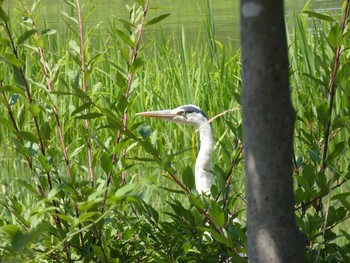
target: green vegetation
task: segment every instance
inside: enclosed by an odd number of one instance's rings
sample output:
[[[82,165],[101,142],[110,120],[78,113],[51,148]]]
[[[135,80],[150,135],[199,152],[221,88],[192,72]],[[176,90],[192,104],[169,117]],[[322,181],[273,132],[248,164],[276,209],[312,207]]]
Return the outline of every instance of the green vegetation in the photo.
[[[147,18],[148,1],[138,1],[126,9],[130,15],[129,20],[111,21],[106,36],[99,35],[98,26],[84,32],[84,21],[93,11],[93,6],[87,2],[67,1],[73,12],[62,17],[68,28],[63,39],[54,29],[38,28],[40,14],[40,1],[35,1],[32,7],[18,6],[16,18],[10,17],[0,8],[0,93],[0,206],[0,260],[18,262],[65,262],[69,261],[126,262],[218,262],[218,258],[233,258],[233,262],[248,262],[238,253],[246,253],[244,169],[241,133],[240,89],[240,53],[216,41],[210,2],[205,23],[207,35],[205,44],[188,47],[184,34],[177,44],[165,37],[150,42],[142,41],[142,33],[166,17],[167,13],[151,20]],[[330,17],[309,11],[295,17],[294,30],[289,33],[291,72],[291,91],[297,114],[294,167],[296,214],[299,225],[310,241],[307,253],[307,261],[346,262],[350,259],[348,220],[350,212],[348,180],[350,176],[349,104],[350,88],[348,53],[349,35],[343,24]],[[225,113],[212,120],[216,141],[214,159],[214,169],[216,184],[211,191],[216,200],[196,196],[193,183],[193,165],[197,155],[198,138],[194,129],[135,117],[137,111],[171,108],[188,103],[197,104],[210,116]],[[344,22],[348,20],[348,7],[344,6]],[[314,24],[314,30],[308,32],[306,23]],[[237,216],[242,224],[232,223]],[[176,183],[177,179],[183,182],[182,188]],[[335,60],[339,66],[333,71]]]

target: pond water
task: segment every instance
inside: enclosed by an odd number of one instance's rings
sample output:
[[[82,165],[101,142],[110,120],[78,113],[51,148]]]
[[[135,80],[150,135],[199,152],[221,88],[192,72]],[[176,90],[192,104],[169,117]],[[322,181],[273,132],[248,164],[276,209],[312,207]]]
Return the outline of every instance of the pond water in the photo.
[[[205,34],[205,21],[208,8],[206,0],[150,0],[150,9],[147,15],[148,20],[163,14],[169,13],[172,14],[160,23],[148,28],[145,35],[151,38],[155,38],[162,32],[167,35],[171,34],[175,40],[181,35],[181,31],[185,31],[186,40],[189,42],[198,40],[200,35]],[[239,42],[239,0],[211,0],[212,12],[215,23],[215,35],[217,40],[224,43],[232,40]],[[110,22],[118,18],[122,18],[127,19],[128,15],[126,4],[131,4],[135,1],[117,0],[95,0],[90,1],[80,0],[81,4],[91,2],[84,10],[86,11],[92,7],[96,8],[86,21],[84,25],[86,30],[101,22],[101,32],[105,33]],[[63,16],[61,12],[63,11],[75,16],[70,6],[62,0],[42,0],[42,12],[41,25],[46,24],[48,28],[54,28],[58,30],[60,34],[64,34],[66,27]],[[311,8],[318,12],[325,13],[336,13],[341,15],[341,7],[344,0],[313,0],[311,3]],[[305,0],[285,0],[286,20],[288,24],[293,20],[293,14],[300,11],[307,1]],[[5,0],[2,7],[12,15],[16,15],[15,9],[15,5],[19,3],[26,3],[29,7],[33,1],[29,0]],[[121,23],[118,27],[122,27]]]

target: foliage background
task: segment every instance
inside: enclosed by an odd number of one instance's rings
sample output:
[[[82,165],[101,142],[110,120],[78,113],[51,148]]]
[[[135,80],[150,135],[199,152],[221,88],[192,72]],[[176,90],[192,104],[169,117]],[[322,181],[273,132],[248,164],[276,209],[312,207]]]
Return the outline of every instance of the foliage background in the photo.
[[[68,28],[63,40],[54,29],[37,27],[42,3],[35,0],[32,6],[18,5],[16,17],[11,17],[1,8],[0,72],[0,169],[1,186],[0,253],[1,261],[40,261],[163,262],[215,262],[231,257],[236,262],[247,262],[244,256],[246,248],[244,167],[241,134],[240,96],[241,92],[240,55],[230,43],[224,45],[216,40],[211,4],[207,0],[207,14],[204,22],[207,39],[205,45],[192,47],[186,44],[185,33],[176,46],[170,38],[162,37],[154,41],[142,41],[142,33],[167,17],[167,13],[149,20],[147,14],[153,2],[141,1],[126,7],[130,19],[110,22],[107,39],[99,34],[98,25],[88,31],[84,31],[84,22],[93,12],[93,5],[88,1],[66,1],[72,12],[62,16]],[[350,176],[349,153],[349,62],[348,2],[344,0],[342,20],[338,21],[333,17],[314,12],[306,5],[302,13],[295,16],[293,28],[288,33],[290,60],[291,93],[296,111],[294,170],[296,214],[299,227],[308,239],[307,262],[349,262],[349,238],[347,222],[350,208],[348,180]],[[210,116],[220,115],[212,121],[216,141],[214,158],[216,186],[211,189],[215,200],[198,197],[194,189],[192,165],[195,161],[198,147],[197,134],[192,128],[134,117],[138,111],[175,107],[187,103],[197,104]],[[240,224],[232,222],[238,216]]]

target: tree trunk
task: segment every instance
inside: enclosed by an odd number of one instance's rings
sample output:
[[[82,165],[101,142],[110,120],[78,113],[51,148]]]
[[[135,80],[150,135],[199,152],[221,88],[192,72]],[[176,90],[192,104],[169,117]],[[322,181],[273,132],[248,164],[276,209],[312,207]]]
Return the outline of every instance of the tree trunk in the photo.
[[[246,167],[248,235],[248,254],[249,262],[295,262],[299,263],[304,261],[306,240],[297,227],[294,215],[294,202],[292,180],[292,167],[293,133],[295,117],[295,113],[290,100],[288,59],[284,18],[283,0],[241,0],[241,28],[243,79],[243,93],[242,97],[243,117],[243,135]]]

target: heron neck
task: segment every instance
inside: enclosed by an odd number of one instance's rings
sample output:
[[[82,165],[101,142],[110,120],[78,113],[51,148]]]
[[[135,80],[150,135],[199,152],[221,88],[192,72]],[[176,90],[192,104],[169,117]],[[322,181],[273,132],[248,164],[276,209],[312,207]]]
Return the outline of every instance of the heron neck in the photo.
[[[200,148],[196,163],[195,172],[196,190],[201,194],[202,192],[206,193],[210,193],[210,189],[213,183],[212,168],[212,156],[214,145],[214,141],[212,133],[211,125],[208,123],[201,126],[198,131],[200,135]]]
[[[199,128],[200,140],[200,150],[198,156],[203,155],[210,157],[210,162],[207,162],[211,164],[211,158],[214,146],[214,141],[211,126],[208,122],[208,124],[205,124]]]

